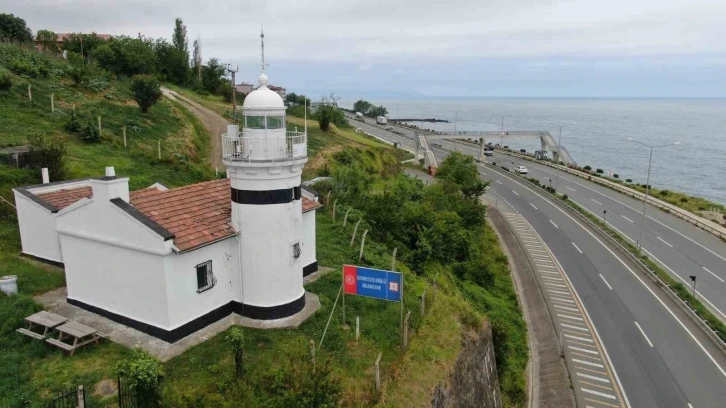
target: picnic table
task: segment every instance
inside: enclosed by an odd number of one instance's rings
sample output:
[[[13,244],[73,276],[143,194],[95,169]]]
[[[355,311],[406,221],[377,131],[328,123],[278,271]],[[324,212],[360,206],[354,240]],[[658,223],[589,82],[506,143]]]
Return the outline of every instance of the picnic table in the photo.
[[[49,338],[45,341],[69,352],[72,356],[76,349],[93,342],[98,343],[101,338],[102,338],[98,330],[75,321],[69,321],[55,328],[59,333],[58,339]],[[72,341],[72,343],[68,343],[67,341]]]
[[[28,328],[20,328],[15,331],[36,339],[43,340],[49,336],[56,327],[68,321],[65,317],[44,311],[41,311],[25,318],[25,320],[28,324]]]

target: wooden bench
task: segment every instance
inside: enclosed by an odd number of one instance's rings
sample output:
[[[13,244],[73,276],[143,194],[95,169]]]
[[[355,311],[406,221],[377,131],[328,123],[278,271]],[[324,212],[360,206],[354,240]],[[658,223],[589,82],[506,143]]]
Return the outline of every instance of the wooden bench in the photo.
[[[51,334],[54,328],[68,321],[65,317],[44,311],[41,311],[25,318],[25,320],[28,324],[28,328],[20,328],[15,331],[22,334],[23,334],[35,339],[44,340]],[[38,332],[39,329],[42,332]]]
[[[74,354],[75,350],[83,346],[94,342],[98,343],[102,337],[99,334],[98,330],[75,321],[69,321],[55,328],[59,333],[58,339],[47,339],[46,342],[70,352],[70,356]],[[62,340],[72,340],[72,344],[67,343]]]

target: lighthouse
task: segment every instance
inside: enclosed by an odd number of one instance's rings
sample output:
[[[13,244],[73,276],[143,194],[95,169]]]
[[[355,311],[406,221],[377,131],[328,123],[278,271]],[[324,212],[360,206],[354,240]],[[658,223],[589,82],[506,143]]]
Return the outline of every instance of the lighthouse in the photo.
[[[285,106],[281,96],[269,89],[264,60],[264,34],[262,34],[262,71],[259,77],[259,87],[246,96],[242,110],[242,122],[238,125],[229,125],[227,133],[222,136],[223,161],[228,170],[231,190],[231,222],[238,234],[240,286],[238,295],[239,301],[235,311],[245,317],[262,320],[279,319],[293,315],[305,308],[305,292],[303,287],[302,242],[302,210],[301,173],[307,158],[307,132],[289,132],[286,128]]]

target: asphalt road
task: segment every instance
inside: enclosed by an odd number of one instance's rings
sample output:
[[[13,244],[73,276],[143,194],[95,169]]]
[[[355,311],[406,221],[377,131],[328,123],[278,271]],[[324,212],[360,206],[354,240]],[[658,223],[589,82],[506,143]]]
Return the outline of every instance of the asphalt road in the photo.
[[[481,176],[491,182],[491,187],[531,224],[561,264],[591,319],[611,360],[630,407],[720,407],[726,400],[726,358],[681,310],[626,259],[581,223],[552,203],[552,199],[541,191],[530,188],[514,176],[500,170],[481,166]],[[721,249],[711,242],[701,243],[698,231],[691,231],[672,221],[662,221],[664,215],[651,208],[652,218],[645,223],[658,243],[658,236],[670,244],[661,256],[669,260],[678,253],[708,248],[718,254]],[[579,180],[561,181],[560,189],[570,185],[575,195],[568,194],[579,203],[598,196],[588,208],[601,211],[596,205],[619,207],[603,203],[609,199],[581,186],[587,181]],[[415,143],[410,139],[392,134],[377,126],[353,121],[357,126],[371,133],[392,141],[399,141],[405,146],[415,149]],[[688,246],[664,232],[672,230],[655,221],[660,221],[702,245],[697,245],[685,238],[681,239],[692,243]],[[661,258],[653,240],[646,239],[642,246]],[[627,223],[620,212],[608,210],[608,222],[618,214]],[[440,149],[433,149],[440,161],[448,153]],[[540,172],[539,177],[547,173],[526,162],[527,167]],[[497,156],[496,161],[518,161]],[[441,141],[446,149],[454,144]],[[617,198],[621,202],[633,208],[637,207]],[[674,251],[676,244],[685,246]],[[614,227],[627,226],[613,222]],[[601,194],[617,194],[609,191]]]

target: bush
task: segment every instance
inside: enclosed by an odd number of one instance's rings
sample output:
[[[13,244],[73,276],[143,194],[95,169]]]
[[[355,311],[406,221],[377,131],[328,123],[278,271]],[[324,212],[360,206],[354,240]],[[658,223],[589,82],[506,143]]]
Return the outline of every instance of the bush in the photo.
[[[507,167],[503,166],[501,166],[501,169],[505,171],[509,171],[509,169]]]
[[[602,174],[603,172],[603,170],[599,168],[597,170],[596,168],[596,173],[598,174]]]
[[[626,183],[632,183],[632,179],[626,179]]]
[[[41,76],[40,70],[35,66],[29,63],[28,61],[16,58],[13,58],[8,65],[8,69],[17,75],[29,78],[36,78]]]
[[[153,77],[149,75],[137,75],[133,77],[130,88],[133,98],[137,103],[143,113],[147,113],[150,108],[159,101],[162,95],[159,82]]]
[[[50,178],[54,181],[61,180],[65,177],[65,161],[67,153],[67,145],[66,141],[60,138],[41,133],[38,133],[28,136],[29,158],[30,166],[37,169],[44,168],[48,168]]]
[[[617,179],[619,178],[619,175],[617,174],[613,174],[613,177]]]
[[[69,132],[76,133],[80,132],[82,128],[82,124],[77,115],[73,114],[69,121],[64,124],[64,129]]]
[[[591,166],[587,165],[583,167],[584,169],[584,170],[588,171],[592,170]]]
[[[689,201],[687,197],[681,197],[679,201],[682,203],[687,203]]]
[[[9,73],[8,73],[4,71],[0,71],[0,90],[1,92],[5,92],[10,90],[12,86],[12,80],[10,77]]]
[[[153,407],[158,406],[160,386],[165,374],[162,363],[157,360],[144,351],[140,350],[136,350],[132,358],[122,362],[117,366],[117,375],[126,379],[128,383],[134,390],[140,407]]]
[[[92,118],[80,129],[80,139],[87,143],[95,143],[100,141],[100,133],[95,124]]]
[[[699,211],[705,211],[706,209],[706,207],[700,206],[698,208]]]
[[[270,374],[263,378],[260,384],[271,398],[269,406],[295,408],[305,408],[309,407],[330,408],[337,407],[342,393],[342,388],[338,379],[333,376],[333,372],[329,360],[320,359],[314,367],[310,357],[306,352],[288,359],[285,367],[276,369]]]
[[[563,194],[561,198],[566,201],[568,199],[568,195],[567,194]]]
[[[662,190],[658,193],[661,195],[666,196],[670,194],[671,193],[667,190]]]
[[[243,357],[244,333],[240,327],[235,326],[235,327],[230,328],[225,337],[225,340],[231,345],[233,352],[233,357],[235,365],[235,371],[237,378],[241,378],[244,372]]]

